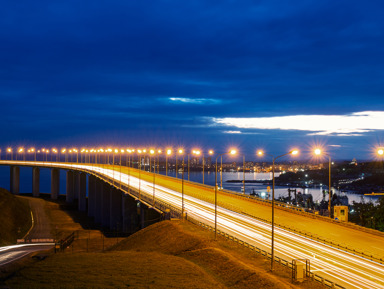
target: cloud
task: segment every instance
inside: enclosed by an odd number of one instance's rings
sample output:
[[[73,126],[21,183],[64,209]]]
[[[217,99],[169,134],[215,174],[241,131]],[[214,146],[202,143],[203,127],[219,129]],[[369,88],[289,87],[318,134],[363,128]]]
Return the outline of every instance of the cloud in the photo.
[[[296,130],[309,132],[308,135],[326,135],[349,136],[360,136],[365,133],[377,130],[384,130],[384,111],[364,111],[362,112],[357,112],[345,115],[297,115],[285,116],[267,117],[245,118],[212,118],[212,120],[216,125],[220,125],[244,129],[282,130]]]
[[[173,102],[185,103],[202,105],[203,104],[217,104],[221,102],[220,100],[216,99],[198,98],[184,98],[176,97],[172,97],[168,99],[171,100]]]
[[[239,131],[223,131],[223,133],[232,134],[240,134],[243,132]]]

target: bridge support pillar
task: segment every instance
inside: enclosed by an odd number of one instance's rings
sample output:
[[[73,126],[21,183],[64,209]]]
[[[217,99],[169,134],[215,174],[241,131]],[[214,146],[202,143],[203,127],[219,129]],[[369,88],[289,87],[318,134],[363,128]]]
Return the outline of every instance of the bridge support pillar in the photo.
[[[68,203],[72,203],[74,200],[74,172],[70,170],[69,169],[66,173],[66,202]]]
[[[80,183],[80,172],[74,171],[73,170],[74,178],[74,200],[78,200],[79,199]]]
[[[79,176],[79,195],[78,210],[81,211],[86,211],[86,206],[87,208],[86,201],[86,173],[80,173]]]
[[[102,223],[102,203],[103,181],[100,180],[96,178],[95,181],[95,215],[94,215],[96,224],[97,223],[100,224]]]
[[[51,171],[51,199],[57,199],[59,194],[59,180],[60,170],[57,168],[52,168]]]
[[[103,183],[102,190],[102,222],[101,222],[103,227],[109,227],[110,225],[110,195],[111,187],[109,184],[105,183]]]
[[[96,201],[96,177],[92,175],[89,175],[88,178],[88,216],[91,217],[95,217]]]
[[[139,212],[140,218],[140,229],[141,229],[145,228],[145,217],[146,213],[145,206],[140,202]]]
[[[121,215],[122,217],[122,193],[119,189],[113,188],[111,188],[110,195],[110,229],[112,229],[121,230],[122,224]]]
[[[40,189],[40,168],[36,167],[35,166],[32,170],[32,192],[34,197],[39,197]]]
[[[132,233],[136,231],[139,227],[138,212],[137,201],[132,197],[128,195],[122,194],[122,218],[123,232],[126,233]]]
[[[10,169],[10,190],[12,194],[19,194],[20,178],[20,168],[16,166],[11,166]]]

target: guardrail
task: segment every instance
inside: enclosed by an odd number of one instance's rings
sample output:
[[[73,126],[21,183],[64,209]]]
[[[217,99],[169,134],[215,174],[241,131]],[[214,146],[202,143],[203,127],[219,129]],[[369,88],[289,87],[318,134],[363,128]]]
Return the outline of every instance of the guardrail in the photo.
[[[225,237],[226,239],[234,242],[270,259],[272,258],[272,254],[256,246],[252,245],[229,234],[220,230],[216,230],[218,234]],[[336,283],[318,275],[311,272],[309,272],[309,278],[314,281],[318,282],[327,287],[332,288],[346,289],[346,288]],[[214,227],[201,222],[193,218],[188,217],[188,221],[198,225],[203,228],[213,232],[215,231]],[[279,264],[292,270],[293,270],[292,263],[287,261],[280,257],[274,256],[274,262]]]
[[[88,173],[92,174],[107,182],[111,185],[137,198],[148,206],[150,207],[154,207],[163,212],[168,209],[170,212],[172,218],[181,218],[181,210],[160,200],[155,200],[155,204],[152,198],[145,194],[141,194],[135,189],[133,189],[124,184],[120,186],[120,183],[115,181],[111,178],[100,173],[90,170],[82,170]],[[384,264],[384,259],[375,257],[371,254],[368,254],[326,239],[294,228],[274,223],[278,227],[295,233],[317,241],[337,248],[382,264]],[[298,207],[293,206],[287,209],[287,204],[281,202],[275,201],[275,204],[278,208],[314,219],[320,219],[320,220],[341,225],[355,229],[359,229],[364,228],[359,226],[346,223],[342,223],[332,220],[329,218],[301,211],[292,210]],[[220,190],[220,192],[239,198],[244,198],[252,201],[260,204],[271,206],[271,200],[265,200],[255,197],[239,193],[226,190]],[[241,210],[241,208],[219,201],[218,204],[219,206],[261,221],[271,224],[271,221],[247,213]],[[211,202],[210,198],[205,197],[199,194],[198,198],[209,203]],[[183,180],[187,183],[198,185],[200,184]],[[374,235],[384,236],[384,233],[379,232]],[[204,187],[213,189],[215,187],[204,185]],[[361,230],[372,233],[372,229]],[[151,173],[145,172],[142,174],[151,175]]]
[[[63,239],[60,240],[56,243],[55,248],[55,252],[59,251],[63,251],[74,241],[75,237],[75,232],[72,232],[72,233]]]

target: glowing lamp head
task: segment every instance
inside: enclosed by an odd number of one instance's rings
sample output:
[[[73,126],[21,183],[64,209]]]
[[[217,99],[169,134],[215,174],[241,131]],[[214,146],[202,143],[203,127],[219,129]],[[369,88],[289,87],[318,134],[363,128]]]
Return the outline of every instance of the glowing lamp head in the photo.
[[[209,154],[212,155],[214,153],[213,150],[209,150]]]
[[[150,151],[150,155],[151,153],[153,155],[155,152],[152,148]]]
[[[12,150],[13,149],[9,148],[8,147],[7,152],[11,153],[9,152],[12,152]]]
[[[237,152],[237,151],[233,149],[229,152],[231,155],[235,155]]]
[[[140,149],[136,151],[140,154],[142,153],[142,150],[141,151]]]
[[[321,155],[322,152],[321,149],[318,148],[314,150],[314,154],[317,155]]]
[[[299,151],[297,150],[292,150],[290,153],[293,155],[298,155]]]
[[[258,156],[263,156],[264,154],[265,153],[261,150],[257,151],[257,153]]]
[[[162,150],[158,150],[158,154],[161,154],[162,152]]]
[[[167,151],[167,155],[171,155],[172,151],[173,150],[169,149]]]
[[[379,156],[383,156],[384,154],[384,149],[378,149],[377,153]]]
[[[199,155],[200,155],[200,151],[198,150],[196,150],[194,154]]]
[[[183,154],[183,149],[179,149],[178,152],[179,154]]]

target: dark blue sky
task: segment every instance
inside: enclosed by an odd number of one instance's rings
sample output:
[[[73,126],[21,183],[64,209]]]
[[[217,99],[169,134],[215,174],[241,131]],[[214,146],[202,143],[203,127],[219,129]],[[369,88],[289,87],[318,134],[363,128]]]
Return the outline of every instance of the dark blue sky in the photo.
[[[21,1],[5,1],[0,12],[0,80],[1,134],[0,147],[23,145],[51,146],[122,144],[136,146],[182,146],[223,151],[233,145],[251,157],[259,146],[274,154],[284,153],[295,145],[306,151],[313,143],[322,143],[335,158],[353,158],[368,159],[373,146],[384,144],[384,21],[382,15],[384,4],[380,1],[296,1],[269,0],[261,1],[54,1]]]

